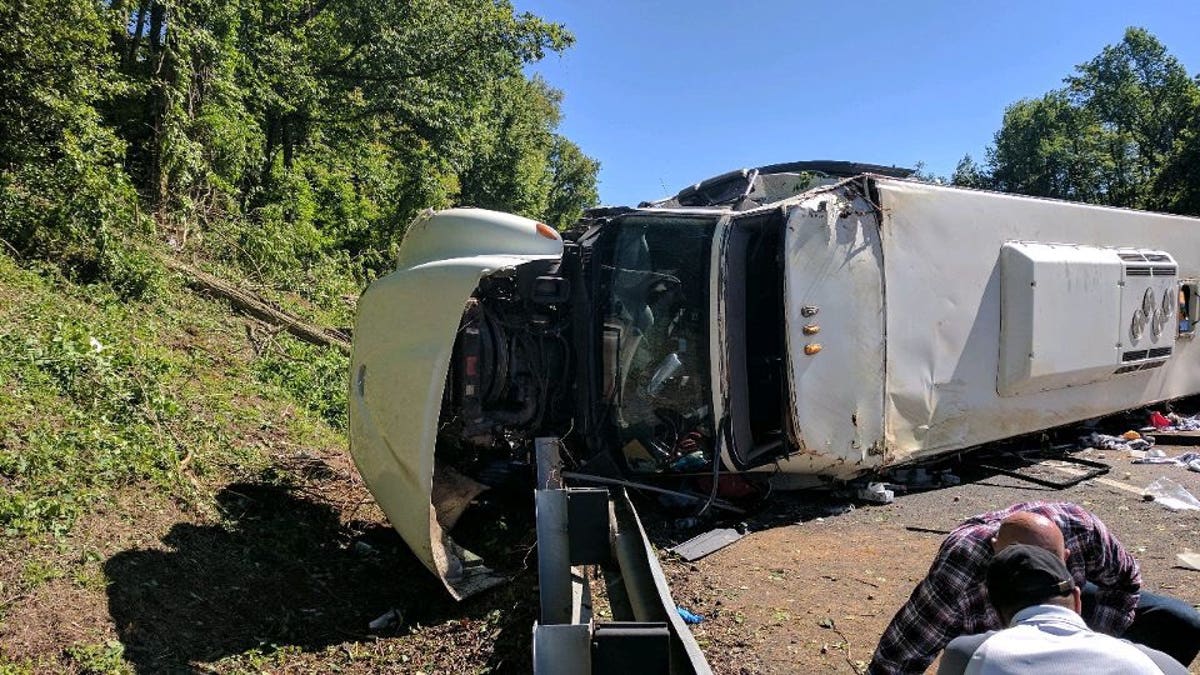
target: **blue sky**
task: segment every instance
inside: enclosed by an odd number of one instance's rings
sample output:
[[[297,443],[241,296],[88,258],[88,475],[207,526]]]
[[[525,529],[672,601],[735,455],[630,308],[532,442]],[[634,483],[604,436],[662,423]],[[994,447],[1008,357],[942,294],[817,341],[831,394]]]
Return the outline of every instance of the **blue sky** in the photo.
[[[745,1],[513,0],[516,8],[565,24],[578,38],[575,46],[530,68],[565,93],[561,131],[602,163],[600,189],[602,204],[629,204],[666,195],[699,180],[732,169],[800,159],[843,159],[909,167],[922,160],[934,173],[948,175],[965,152],[981,161],[1007,104],[1057,88],[1076,65],[1092,58],[1106,45],[1119,42],[1127,25],[1142,26],[1158,37],[1194,76],[1200,71],[1200,1],[1169,2],[970,2],[825,2]]]

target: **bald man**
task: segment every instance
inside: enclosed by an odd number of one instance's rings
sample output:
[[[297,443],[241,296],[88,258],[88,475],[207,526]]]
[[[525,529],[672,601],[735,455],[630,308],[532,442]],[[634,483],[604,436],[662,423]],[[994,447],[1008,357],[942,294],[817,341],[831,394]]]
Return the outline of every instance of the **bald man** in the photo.
[[[995,552],[1015,543],[1034,545],[1049,550],[1065,562],[1075,583],[1083,590],[1082,616],[1091,629],[1159,649],[1187,665],[1200,649],[1200,615],[1187,604],[1173,599],[1140,592],[1141,580],[1136,561],[1109,532],[1097,516],[1072,503],[1023,503],[968,519],[946,537],[928,573],[890,623],[875,652],[869,671],[873,675],[900,673],[922,673],[952,638],[981,633],[1005,627],[988,598],[984,582],[988,566]]]

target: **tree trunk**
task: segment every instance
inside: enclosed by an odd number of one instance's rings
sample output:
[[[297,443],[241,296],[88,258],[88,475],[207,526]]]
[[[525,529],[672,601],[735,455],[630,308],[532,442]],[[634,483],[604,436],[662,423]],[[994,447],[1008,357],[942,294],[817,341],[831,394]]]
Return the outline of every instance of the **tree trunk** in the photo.
[[[351,347],[350,339],[346,334],[334,329],[317,326],[269,305],[266,301],[252,293],[236,287],[219,278],[172,258],[161,256],[163,263],[169,268],[184,275],[188,281],[188,285],[198,290],[225,299],[240,311],[262,321],[282,327],[299,339],[311,344],[336,348],[348,354]]]

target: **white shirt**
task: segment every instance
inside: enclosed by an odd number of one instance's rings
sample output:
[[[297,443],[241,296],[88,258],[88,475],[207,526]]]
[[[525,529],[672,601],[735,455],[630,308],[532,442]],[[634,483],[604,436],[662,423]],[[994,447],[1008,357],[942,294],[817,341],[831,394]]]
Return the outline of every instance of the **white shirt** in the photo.
[[[1162,671],[1151,658],[1129,642],[1091,631],[1080,616],[1068,608],[1052,605],[1035,605],[1020,611],[1014,616],[1010,627],[987,638],[972,654],[964,675],[1000,675],[1038,673],[1097,675],[1162,675]]]

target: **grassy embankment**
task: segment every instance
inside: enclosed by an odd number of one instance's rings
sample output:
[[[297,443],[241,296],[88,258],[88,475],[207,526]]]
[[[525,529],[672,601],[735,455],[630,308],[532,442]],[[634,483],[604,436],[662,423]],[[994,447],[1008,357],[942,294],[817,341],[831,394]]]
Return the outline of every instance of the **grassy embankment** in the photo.
[[[457,607],[409,554],[366,494],[345,450],[345,356],[335,350],[312,346],[232,312],[227,304],[197,296],[177,277],[161,272],[154,291],[135,301],[123,300],[106,284],[74,285],[49,266],[0,257],[0,673],[67,672],[325,672],[506,671],[527,668],[528,631],[532,620],[521,597],[529,593],[529,575],[486,598]],[[352,309],[343,291],[317,298],[269,292],[275,302],[322,325],[349,326]],[[391,608],[399,608],[403,621],[381,636],[368,635],[367,622]]]

